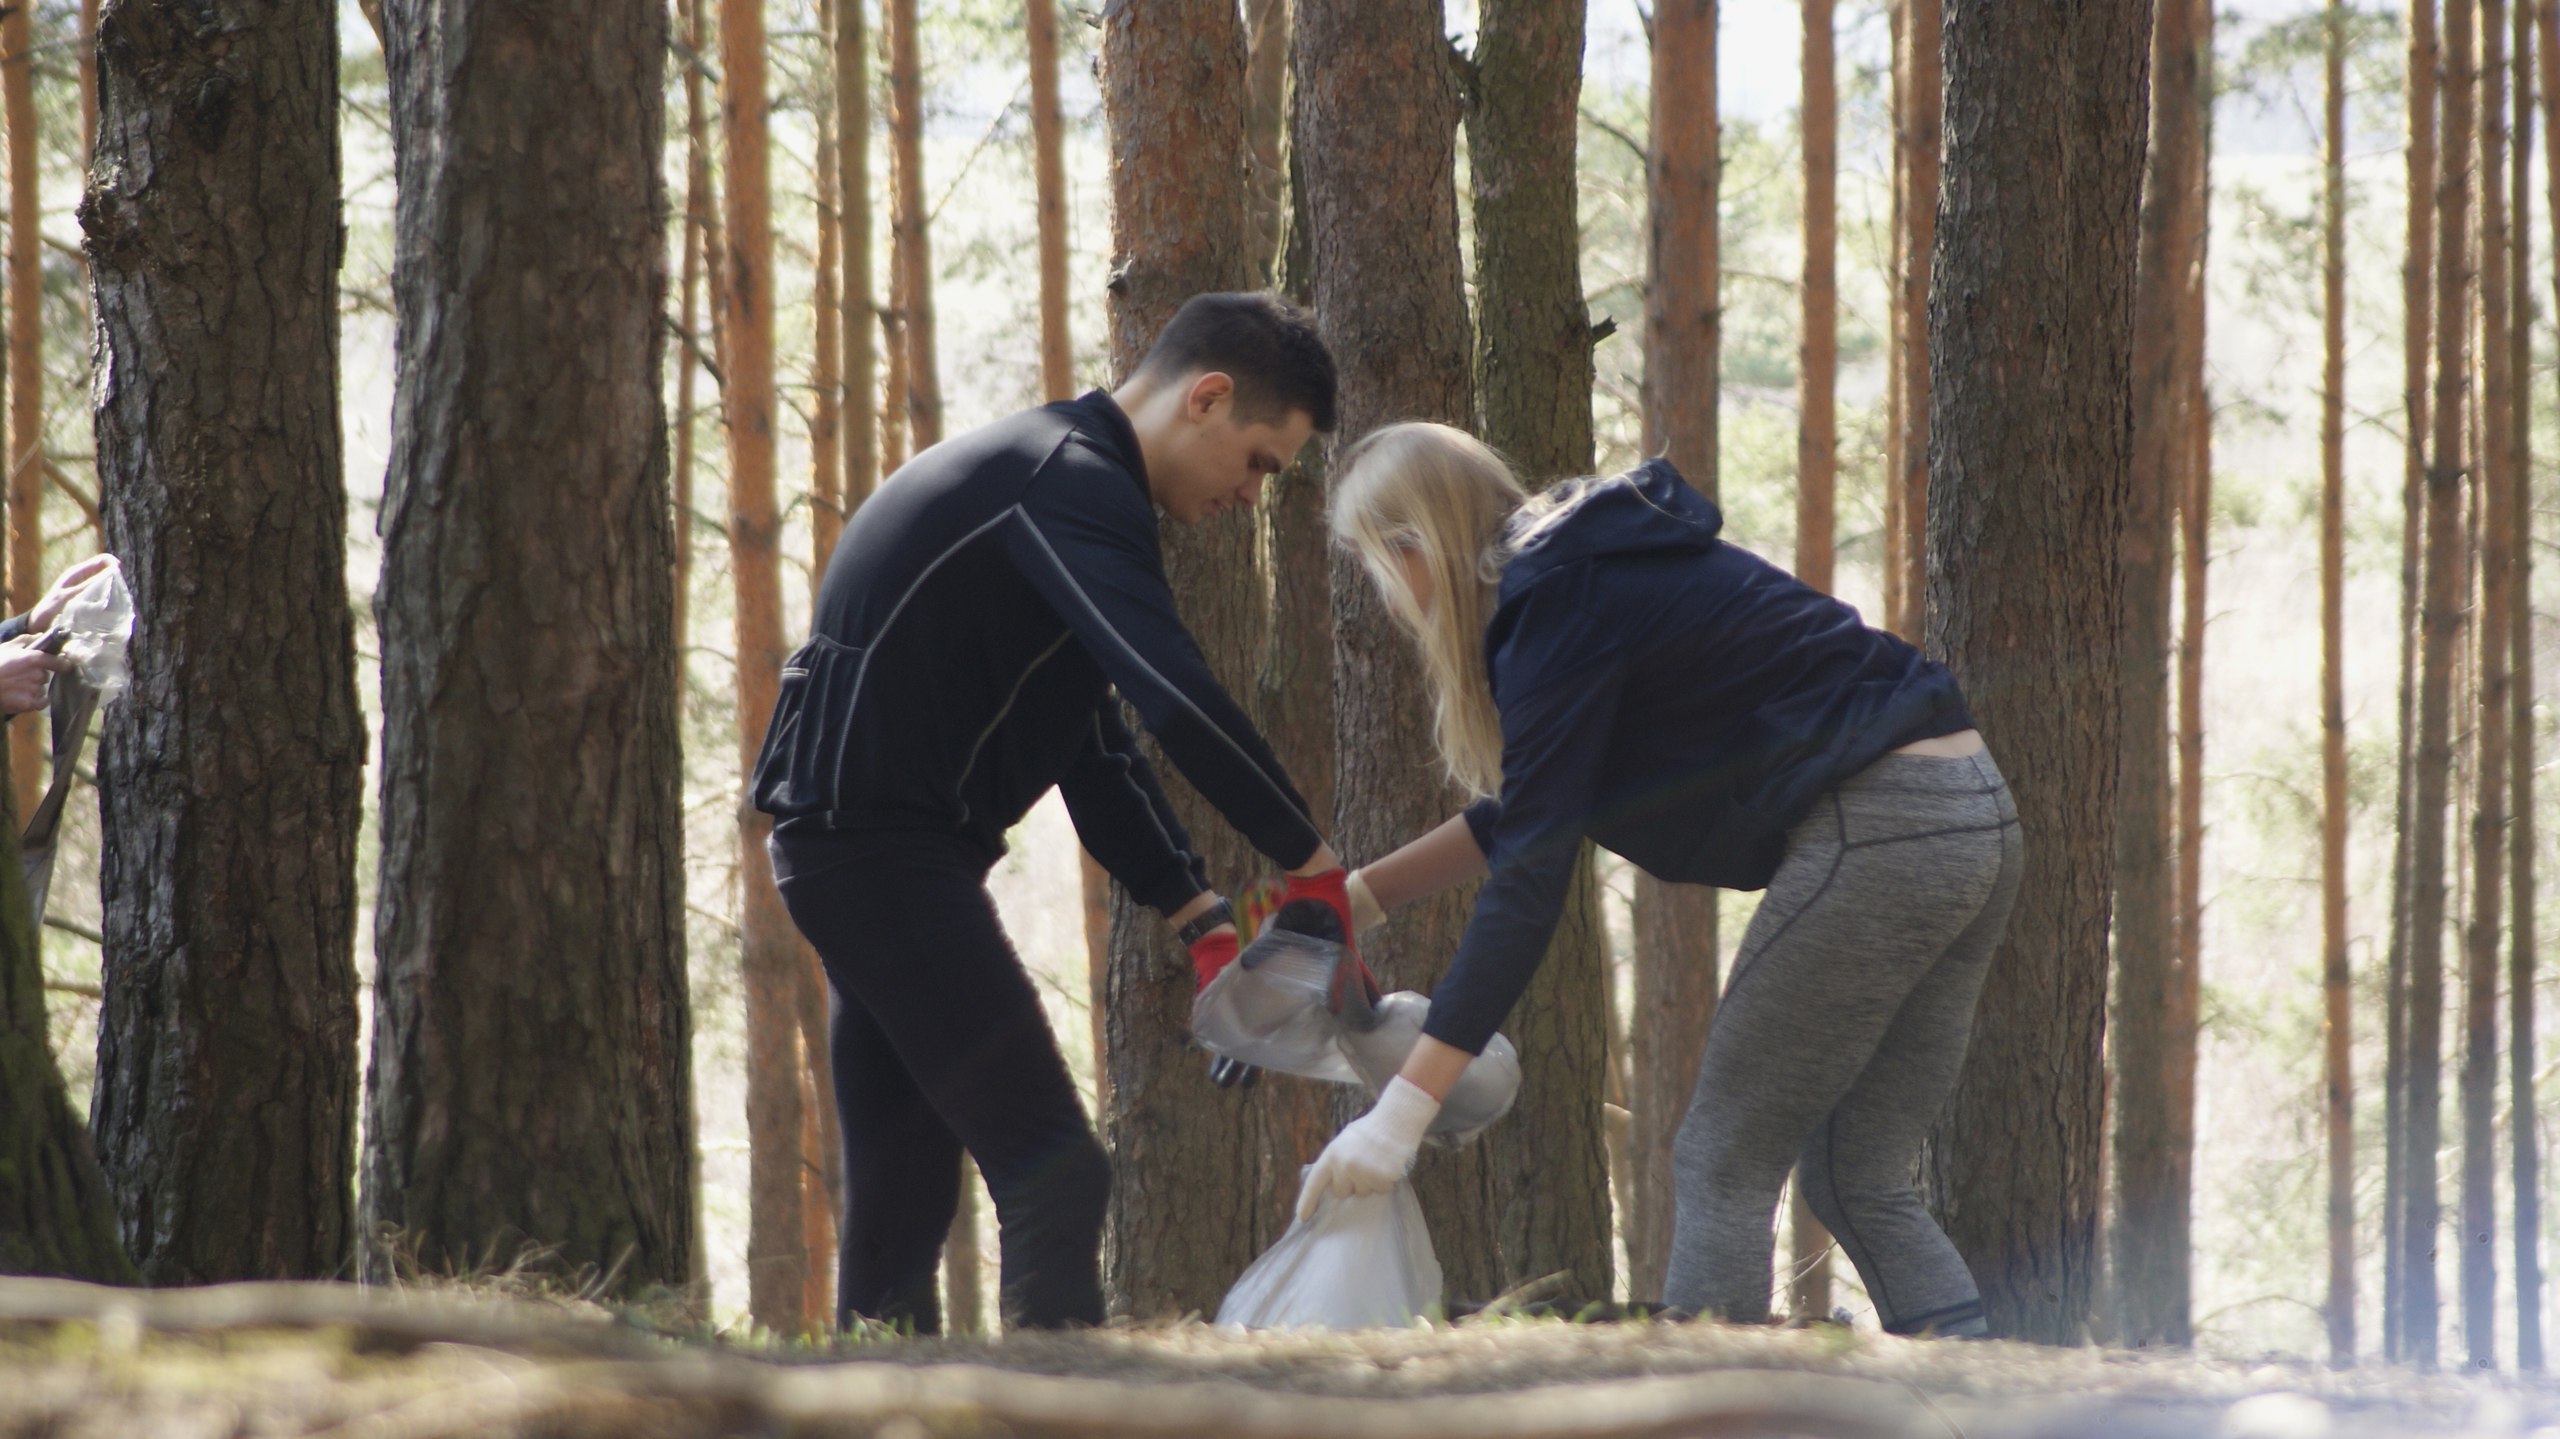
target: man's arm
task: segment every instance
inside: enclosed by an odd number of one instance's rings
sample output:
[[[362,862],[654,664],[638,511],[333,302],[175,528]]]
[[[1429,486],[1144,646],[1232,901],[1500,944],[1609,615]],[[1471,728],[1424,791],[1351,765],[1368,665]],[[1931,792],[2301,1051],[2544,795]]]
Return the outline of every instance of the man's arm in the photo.
[[[1184,918],[1215,900],[1186,832],[1172,811],[1151,768],[1118,715],[1119,701],[1106,695],[1092,717],[1079,755],[1059,786],[1081,842],[1097,861],[1138,899],[1171,919]]]

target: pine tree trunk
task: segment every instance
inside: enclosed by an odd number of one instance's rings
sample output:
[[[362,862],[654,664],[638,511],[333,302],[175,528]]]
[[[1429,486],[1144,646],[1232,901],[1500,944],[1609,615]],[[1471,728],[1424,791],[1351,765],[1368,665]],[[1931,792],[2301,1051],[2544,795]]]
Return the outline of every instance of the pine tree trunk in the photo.
[[[1067,206],[1062,157],[1062,121],[1058,91],[1057,27],[1056,0],[1026,0],[1026,18],[1039,254],[1039,302],[1043,399],[1051,402],[1073,398],[1075,391],[1068,297]]]
[[[621,1292],[693,1282],[697,1232],[677,731],[672,682],[663,367],[663,6],[630,0],[567,12],[456,0],[394,0],[386,13],[397,176],[399,357],[393,441],[382,512],[383,787],[373,1056],[367,1082],[364,1234],[396,1225],[402,1250],[433,1270],[479,1264],[519,1242],[552,1246],[561,1264],[617,1274]],[[376,1249],[367,1268],[384,1276],[394,1256]]]
[[[1300,1085],[1273,1080],[1248,1091],[1220,1091],[1209,1084],[1202,1054],[1188,1044],[1193,978],[1180,946],[1159,916],[1115,888],[1102,1005],[1107,1096],[1103,1127],[1113,1155],[1114,1192],[1105,1251],[1106,1288],[1112,1312],[1143,1316],[1215,1310],[1228,1284],[1283,1228],[1296,1174],[1261,1144],[1263,1110],[1306,1098]],[[1102,36],[1102,90],[1113,179],[1110,350],[1114,377],[1130,373],[1184,300],[1199,292],[1242,289],[1254,284],[1243,116],[1233,99],[1246,81],[1245,39],[1235,4],[1193,0],[1107,19]],[[1265,623],[1252,517],[1233,515],[1197,526],[1167,526],[1161,535],[1167,574],[1202,652],[1231,694],[1251,694]],[[1224,883],[1269,866],[1158,754],[1157,772],[1214,881]]]
[[[1881,593],[1884,626],[1899,635],[1904,606],[1900,591],[1905,568],[1901,556],[1903,535],[1900,514],[1902,492],[1904,367],[1907,350],[1902,278],[1908,266],[1905,214],[1907,194],[1906,83],[1908,18],[1904,0],[1886,0],[1889,40],[1889,125],[1891,149],[1887,254],[1883,279],[1886,291],[1885,420],[1879,488],[1882,496]]]
[[[1470,338],[1458,247],[1454,157],[1459,108],[1437,0],[1299,0],[1293,56],[1310,291],[1319,326],[1340,366],[1341,420],[1330,447],[1333,454],[1384,423],[1410,419],[1471,423]],[[1450,817],[1462,797],[1442,779],[1428,726],[1414,721],[1429,709],[1418,661],[1358,562],[1338,552],[1331,557],[1336,845],[1348,857],[1375,857]],[[1424,1155],[1415,1178],[1453,1300],[1490,1298],[1503,1273],[1480,1148]],[[1472,896],[1453,892],[1409,908],[1364,944],[1364,954],[1385,986],[1428,990],[1455,951]]]
[[[2352,1366],[2355,1354],[2355,1277],[2353,1096],[2346,842],[2349,800],[2343,674],[2343,530],[2346,273],[2345,236],[2345,14],[2341,0],[2330,0],[2325,17],[2324,124],[2324,365],[2321,437],[2322,472],[2320,554],[2322,595],[2323,865],[2324,1094],[2328,1168],[2328,1289],[2325,1303],[2331,1362],[2338,1367]]]
[[[1284,144],[1288,122],[1286,97],[1291,24],[1289,0],[1243,0],[1247,56],[1245,133],[1250,174],[1249,215],[1251,252],[1257,284],[1276,284],[1285,221],[1290,199]]]
[[[2210,225],[2199,230],[2195,263],[2186,292],[2184,365],[2188,386],[2184,491],[2178,498],[2181,585],[2177,683],[2176,936],[2161,1059],[2167,1072],[2168,1156],[2171,1192],[2193,1196],[2196,1137],[2196,1096],[2201,1008],[2202,847],[2205,738],[2203,696],[2213,452],[2212,408],[2204,377],[2207,319],[2205,276],[2209,268]],[[2200,223],[2209,213],[2215,16],[2210,3],[2197,11],[2198,84],[2202,134],[2191,176]]]
[[[117,1206],[49,1049],[41,950],[20,860],[18,822],[5,793],[0,793],[0,1274],[67,1277],[106,1283],[138,1283],[140,1278],[119,1245]]]
[[[810,587],[812,604],[846,518],[841,420],[846,392],[842,383],[843,348],[839,328],[843,314],[839,291],[842,272],[838,215],[835,109],[822,83],[812,105],[817,132],[813,171],[816,243],[813,270],[810,445],[811,451],[810,519],[811,528]],[[836,0],[821,0],[821,29],[831,31]],[[843,0],[848,7],[860,0]]]
[[[2519,1371],[2530,1374],[2544,1369],[2542,1270],[2539,1241],[2542,1220],[2541,1153],[2536,1102],[2538,999],[2536,756],[2533,583],[2535,497],[2529,447],[2530,405],[2519,405],[2519,458],[2515,469],[2517,529],[2515,583],[2519,601],[2513,633],[2513,754],[2511,861],[2512,912],[2510,1001],[2512,1034],[2510,1067]],[[2539,0],[2530,7],[2544,136],[2547,216],[2560,216],[2560,0]],[[2529,285],[2527,227],[2519,226],[2517,280]],[[2555,299],[2560,302],[2560,235],[2555,235],[2551,258]],[[2519,346],[2529,355],[2531,336],[2520,329]],[[2519,377],[2530,375],[2529,363],[2517,369]]]
[[[96,46],[101,0],[79,0],[76,40],[82,142],[81,155],[84,175],[93,156],[97,132],[97,88],[98,66]]]
[[[1901,0],[1907,8],[1902,122],[1905,197],[1902,206],[1905,264],[1901,277],[1902,335],[1900,471],[1896,477],[1899,616],[1888,616],[1891,629],[1916,640],[1926,632],[1928,595],[1928,499],[1932,413],[1931,295],[1938,210],[1942,202],[1943,121],[1945,112],[1943,0]]]
[[[732,627],[740,774],[751,771],[776,701],[784,656],[779,573],[781,523],[776,497],[776,386],[774,364],[772,229],[765,28],[761,0],[719,0],[725,158],[725,409],[730,460],[728,541],[734,590]],[[748,1263],[750,1317],[779,1335],[799,1335],[825,1319],[808,1311],[805,1278],[809,1264],[803,1206],[804,1068],[798,999],[801,941],[763,860],[771,817],[741,804],[738,826],[741,887],[740,962],[746,1021],[746,1107],[750,1152]]]
[[[1592,331],[1580,276],[1575,151],[1584,23],[1581,0],[1484,0],[1466,95],[1477,297],[1476,376],[1485,440],[1512,461],[1532,488],[1592,471]],[[1611,1209],[1602,1104],[1606,1093],[1608,945],[1588,844],[1578,863],[1564,918],[1535,977],[1504,1026],[1524,1062],[1522,1094],[1508,1122],[1483,1141],[1489,1193],[1494,1197],[1506,1288],[1558,1272],[1569,1275],[1557,1299],[1568,1308],[1612,1296]]]
[[[1645,450],[1665,455],[1702,494],[1717,495],[1720,391],[1719,126],[1716,79],[1718,10],[1716,0],[1670,0],[1656,7],[1652,51],[1652,148],[1648,170],[1650,207],[1644,378]],[[1718,988],[1717,896],[1709,887],[1668,884],[1638,871],[1633,899],[1634,1007],[1631,1022],[1630,1166],[1634,1190],[1629,1210],[1630,1291],[1637,1300],[1657,1300],[1669,1257],[1674,1209],[1671,1145],[1691,1095]]]
[[[2480,553],[2475,736],[2478,778],[2471,850],[2474,872],[2464,997],[2465,1043],[2461,1081],[2463,1117],[2462,1292],[2466,1346],[2474,1370],[2496,1367],[2496,1175],[2497,1005],[2506,826],[2509,619],[2512,609],[2513,394],[2508,217],[2507,0],[2481,0],[2478,18],[2481,26],[2479,178],[2481,197],[2479,294],[2482,396],[2477,474]]]
[[[2509,787],[2509,887],[2522,905],[2531,903],[2531,817],[2522,807],[2530,802],[2531,704],[2530,673],[2531,592],[2530,581],[2533,282],[2531,272],[2532,151],[2535,113],[2533,0],[2513,0],[2511,21],[2512,113],[2507,190],[2511,198],[2507,364],[2511,390],[2509,438],[2512,531],[2509,690],[2509,773],[2492,779]],[[2511,1093],[2526,1097],[2509,1111],[2512,1194],[2518,1224],[2539,1223],[2531,1195],[2537,1181],[2531,1090],[2534,1008],[2529,946],[2532,919],[2522,908],[2511,908],[2509,926],[2509,1070]],[[2542,1366],[2537,1233],[2520,1226],[2516,1232],[2517,1366],[2521,1373],[2537,1372]],[[2518,1072],[2525,1076],[2522,1088],[2513,1087]]]
[[[103,358],[96,422],[106,542],[122,559],[138,608],[128,698],[108,712],[101,758],[105,980],[92,1130],[133,1260],[151,1284],[341,1276],[352,1254],[356,1083],[355,854],[366,746],[355,686],[337,395],[337,12],[320,0],[240,0],[194,22],[166,9],[120,4],[107,18],[105,164],[84,208]],[[198,108],[206,92],[234,98],[220,125],[206,126]],[[211,317],[248,312],[262,323],[226,325]]]
[[[2436,365],[2430,463],[2426,481],[2426,544],[2412,841],[2407,1119],[2404,1146],[2402,1337],[2404,1357],[2426,1370],[2437,1364],[2439,1328],[2435,1253],[2440,1222],[2437,1167],[2440,1115],[2444,934],[2447,913],[2446,812],[2450,799],[2452,670],[2463,621],[2464,558],[2461,516],[2470,356],[2466,293],[2473,109],[2473,17],[2469,4],[2454,3],[2445,11],[2440,172],[2436,180]]]
[[[2397,746],[2396,750],[2392,922],[2386,956],[2385,1175],[2383,1202],[2383,1355],[2389,1361],[2403,1357],[2408,1121],[2409,953],[2413,913],[2413,818],[2418,707],[2419,623],[2426,484],[2425,448],[2431,427],[2428,380],[2432,310],[2433,208],[2437,113],[2435,0],[2410,0],[2406,72],[2407,122],[2403,306],[2404,468]]]
[[[909,452],[920,452],[942,440],[943,406],[938,370],[934,286],[923,156],[923,126],[917,0],[886,0],[893,18],[886,21],[891,50],[892,135],[899,154],[894,176],[898,194],[895,236],[904,277],[903,324],[907,362],[904,402],[907,413]]]
[[[2189,456],[2188,293],[2198,261],[2201,196],[2193,181],[2201,149],[2196,12],[2204,0],[2159,0],[2152,35],[2148,176],[2141,213],[2133,357],[2133,460],[2125,519],[2125,615],[2119,661],[2124,702],[2116,845],[2113,1139],[2113,1251],[2109,1277],[2116,1341],[2132,1347],[2189,1342],[2188,1195],[2177,1181],[2171,1154],[2166,1036],[2176,941],[2172,820],[2170,658],[2174,518]]]
[[[848,518],[876,489],[880,474],[879,418],[874,391],[877,359],[870,145],[873,119],[864,5],[844,0],[835,7],[832,53],[835,117],[839,244],[842,278],[839,292],[843,313],[838,335],[843,348],[840,371],[845,390],[841,416],[844,508]]]
[[[672,467],[672,664],[676,700],[681,713],[687,689],[691,611],[690,602],[698,377],[704,362],[700,292],[709,246],[707,209],[712,206],[704,83],[701,67],[688,58],[682,62],[686,115],[686,176],[684,224],[680,232],[680,300]],[[701,56],[705,42],[704,0],[677,0],[674,20],[690,56]]]
[[[2027,871],[2006,939],[1994,959],[1962,1082],[1932,1145],[1930,1175],[1939,1214],[1982,1285],[1993,1332],[2051,1342],[2078,1342],[2090,1319],[2102,1167],[2103,1027],[2120,700],[2114,668],[2064,663],[2117,642],[2123,599],[2120,547],[2130,471],[2130,346],[2150,10],[2146,3],[2064,9],[1957,0],[1946,11],[1946,170],[1930,342],[1932,361],[1929,641],[1957,670],[1990,746],[2010,778],[2024,824]],[[2052,205],[2017,206],[2017,194],[2056,196]]]
[[[1796,575],[1808,585],[1827,591],[1834,586],[1835,531],[1837,319],[1837,99],[1834,72],[1834,0],[1802,0],[1801,124],[1803,150],[1804,248],[1800,353]],[[1789,1309],[1800,1318],[1827,1318],[1831,1311],[1829,1236],[1798,1189],[1790,1209],[1794,1270]]]
[[[41,178],[33,68],[33,4],[14,4],[0,10],[0,111],[5,111],[9,176],[7,509],[9,536],[7,572],[7,612],[23,615],[41,598],[46,584],[41,514],[45,480]],[[46,763],[45,728],[31,720],[8,728],[7,744],[16,813],[30,814],[41,794]]]

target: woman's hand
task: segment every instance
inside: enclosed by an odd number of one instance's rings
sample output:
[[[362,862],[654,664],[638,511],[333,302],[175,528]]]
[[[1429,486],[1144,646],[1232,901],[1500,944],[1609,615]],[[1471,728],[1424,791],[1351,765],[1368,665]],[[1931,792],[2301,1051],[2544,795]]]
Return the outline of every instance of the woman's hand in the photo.
[[[1309,1169],[1295,1207],[1298,1219],[1309,1219],[1328,1195],[1356,1196],[1385,1193],[1409,1173],[1426,1130],[1440,1108],[1440,1101],[1400,1076],[1390,1081],[1371,1110],[1339,1133]]]
[[[86,559],[62,574],[28,614],[28,633],[39,634],[49,629],[70,598],[97,576],[118,563],[112,554],[99,554]]]
[[[44,709],[49,699],[49,683],[53,674],[72,670],[76,664],[67,657],[46,653],[37,647],[39,641],[30,635],[0,644],[0,714],[12,715]]]

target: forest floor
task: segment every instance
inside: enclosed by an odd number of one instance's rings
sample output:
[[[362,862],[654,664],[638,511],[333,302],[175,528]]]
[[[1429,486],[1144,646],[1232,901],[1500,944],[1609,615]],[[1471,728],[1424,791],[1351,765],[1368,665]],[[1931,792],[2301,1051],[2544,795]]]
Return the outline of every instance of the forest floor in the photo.
[[[870,1436],[886,1439],[1215,1436],[1219,1439],[1527,1439],[1531,1436],[1822,1436],[1826,1439],[2356,1439],[2421,1435],[2560,1436],[2560,1384],[2420,1375],[2376,1365],[2340,1372],[2296,1362],[2218,1363],[2177,1356],[1893,1339],[1831,1328],[1800,1331],[1661,1324],[1577,1325],[1549,1319],[1482,1319],[1429,1330],[1242,1336],[1191,1323],[984,1340],[867,1340],[825,1346],[754,1346],[706,1336],[672,1337],[592,1305],[306,1285],[244,1285],[161,1292],[113,1291],[59,1281],[0,1279],[0,1439],[147,1435],[162,1439],[327,1435],[381,1439],[484,1435],[690,1439],[735,1435]]]

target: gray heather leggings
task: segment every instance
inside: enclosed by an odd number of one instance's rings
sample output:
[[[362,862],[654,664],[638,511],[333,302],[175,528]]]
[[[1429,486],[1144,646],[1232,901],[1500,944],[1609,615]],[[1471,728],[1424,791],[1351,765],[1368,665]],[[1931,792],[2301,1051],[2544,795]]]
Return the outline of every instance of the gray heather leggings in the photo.
[[[1988,753],[1959,759],[1891,754],[1839,785],[1790,834],[1788,852],[1747,931],[1703,1054],[1693,1101],[1675,1140],[1676,1226],[1665,1290],[1666,1303],[1744,1323],[1767,1319],[1772,1279],[1772,1215],[1791,1166],[1812,1208],[1851,1258],[1888,1332],[1982,1333],[1980,1295],[1959,1254],[1927,1212],[1914,1180],[1922,1139],[1950,1096],[1967,1046],[1974,1007],[2017,890],[2023,853],[2015,804]]]

